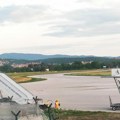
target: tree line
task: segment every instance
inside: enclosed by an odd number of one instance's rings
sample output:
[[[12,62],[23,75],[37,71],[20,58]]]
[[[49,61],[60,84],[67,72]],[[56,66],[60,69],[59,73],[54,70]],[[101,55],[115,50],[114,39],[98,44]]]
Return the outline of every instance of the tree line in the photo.
[[[80,62],[82,61],[77,61],[70,63],[54,64],[50,64],[42,62],[43,63],[37,64],[29,64],[28,67],[24,67],[18,68],[20,67],[15,68],[8,64],[3,66],[0,66],[0,71],[3,72],[33,72],[42,71],[46,71],[46,69],[49,69],[51,71],[56,71],[71,70],[78,70],[93,69],[99,69],[103,68],[104,65],[107,68],[111,68],[120,67],[120,61],[118,60],[114,61],[108,61],[104,62],[96,61],[85,63]]]

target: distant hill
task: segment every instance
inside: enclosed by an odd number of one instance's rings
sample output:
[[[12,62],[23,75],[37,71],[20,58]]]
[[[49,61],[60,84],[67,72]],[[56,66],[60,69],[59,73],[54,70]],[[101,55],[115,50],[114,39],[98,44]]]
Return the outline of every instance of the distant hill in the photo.
[[[56,54],[58,55],[47,55],[37,54],[33,54],[17,53],[5,53],[0,55],[0,59],[10,59],[8,60],[12,59],[13,61],[13,59],[19,62],[22,60],[22,62],[27,62],[24,60],[35,61],[41,61],[46,63],[57,64],[66,63],[70,63],[76,61],[94,61],[105,62],[113,60],[116,60],[114,59],[119,60],[120,58],[120,57],[102,57],[90,56],[86,56],[82,55],[80,56],[64,55]]]
[[[82,57],[78,56],[80,57],[75,57],[71,58],[73,57],[65,58],[52,58],[41,60],[42,61],[45,63],[54,64],[70,63],[77,61],[82,61],[86,62],[91,61],[96,61],[102,63],[102,62],[107,63],[114,61],[116,61],[118,60],[113,58],[107,57],[100,57],[90,56]]]
[[[5,53],[0,55],[0,59],[12,59],[21,60],[19,59],[24,60],[41,60],[46,59],[61,58],[85,58],[89,56],[85,56],[81,55],[83,56],[78,56],[64,55],[56,54],[58,55],[49,55],[35,54],[31,54],[17,53]]]

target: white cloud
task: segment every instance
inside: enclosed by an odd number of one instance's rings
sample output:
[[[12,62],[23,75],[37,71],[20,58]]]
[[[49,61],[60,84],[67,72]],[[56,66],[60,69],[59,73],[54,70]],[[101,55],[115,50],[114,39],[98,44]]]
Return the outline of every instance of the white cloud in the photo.
[[[102,35],[113,34],[118,34],[120,31],[120,16],[117,10],[115,9],[111,9],[106,8],[108,9],[93,9],[81,10],[77,10],[69,12],[67,12],[63,15],[58,17],[64,18],[64,21],[61,21],[53,23],[49,28],[50,32],[46,33],[45,35],[51,36],[62,37],[67,37],[71,36],[75,37],[92,36]]]
[[[45,19],[45,17],[50,13],[45,12],[50,8],[48,8],[45,6],[8,6],[6,7],[1,7],[0,10],[0,14],[1,12],[0,17],[0,22],[2,23],[7,21],[8,22],[23,22],[36,21]]]

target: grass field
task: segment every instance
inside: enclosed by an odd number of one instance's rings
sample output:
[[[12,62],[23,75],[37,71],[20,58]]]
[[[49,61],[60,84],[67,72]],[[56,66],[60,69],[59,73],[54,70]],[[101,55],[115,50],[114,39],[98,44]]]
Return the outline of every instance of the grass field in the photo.
[[[24,83],[29,82],[42,81],[47,79],[44,78],[32,78],[27,76],[37,75],[44,74],[43,72],[21,72],[19,73],[7,73],[8,76],[12,79],[18,83]]]
[[[97,70],[84,70],[72,72],[69,74],[64,74],[66,75],[79,76],[111,76],[111,71],[109,70],[105,70],[99,69]]]
[[[62,110],[58,111],[58,114],[60,119],[58,120],[120,120],[120,113],[105,112],[96,112],[84,111],[80,111],[66,110]]]

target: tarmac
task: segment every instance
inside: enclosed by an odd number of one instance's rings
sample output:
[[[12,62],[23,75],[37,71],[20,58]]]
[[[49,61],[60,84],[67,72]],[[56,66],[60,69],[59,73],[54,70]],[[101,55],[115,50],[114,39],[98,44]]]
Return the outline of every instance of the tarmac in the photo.
[[[38,82],[25,83],[21,84],[22,86],[32,93],[32,94],[41,98],[46,102],[47,100],[52,101],[54,108],[54,103],[57,98],[59,100],[61,104],[61,108],[66,109],[78,110],[93,111],[111,111],[109,100],[109,96],[111,96],[113,104],[114,103],[119,103],[120,101],[120,95],[116,86],[115,82],[113,78],[104,78],[93,76],[70,76],[62,74],[50,74],[46,75],[39,75],[33,76],[31,77],[40,78],[47,78],[47,80]]]

